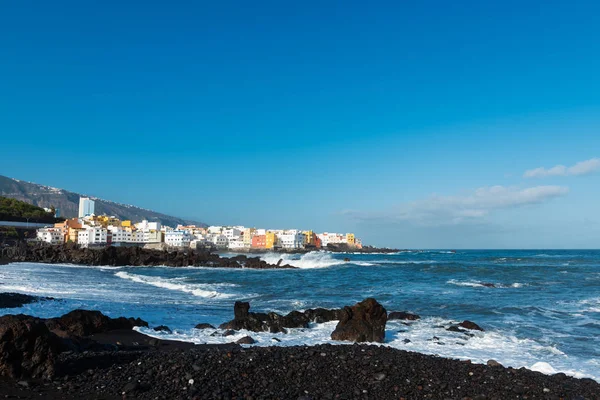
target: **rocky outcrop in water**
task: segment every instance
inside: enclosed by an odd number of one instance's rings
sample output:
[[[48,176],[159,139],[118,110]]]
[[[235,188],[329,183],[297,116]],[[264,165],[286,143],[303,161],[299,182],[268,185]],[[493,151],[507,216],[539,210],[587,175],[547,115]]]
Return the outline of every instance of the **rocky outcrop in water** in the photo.
[[[391,312],[388,316],[388,320],[408,320],[412,321],[421,319],[419,315],[418,315],[406,312]]]
[[[3,249],[3,256],[13,262],[67,263],[86,265],[137,266],[171,266],[175,267],[194,266],[229,268],[274,269],[285,269],[296,268],[290,265],[274,265],[266,262],[257,257],[248,257],[242,254],[232,258],[221,257],[207,250],[194,250],[190,249],[170,251],[151,250],[138,247],[115,247],[111,246],[100,248],[81,248],[69,244],[53,246],[40,244],[29,245],[22,242],[15,246]]]
[[[383,342],[385,338],[385,328],[387,320],[387,310],[373,298],[368,298],[351,307],[344,307],[342,317],[331,336],[332,340],[337,340],[359,342]]]
[[[273,333],[281,332],[286,333],[288,328],[307,328],[310,322],[315,322],[320,323],[335,320],[339,320],[343,314],[343,310],[330,310],[321,308],[313,309],[309,309],[303,312],[299,311],[293,311],[285,315],[281,315],[274,312],[262,313],[249,312],[250,304],[246,302],[236,302],[234,306],[234,319],[219,326],[220,329],[231,330],[238,330],[245,329],[250,331],[259,332],[267,331]]]
[[[17,293],[6,293],[0,293],[0,308],[16,308],[21,307],[26,304],[36,303],[36,302],[48,300],[55,300],[50,297],[40,297]]]

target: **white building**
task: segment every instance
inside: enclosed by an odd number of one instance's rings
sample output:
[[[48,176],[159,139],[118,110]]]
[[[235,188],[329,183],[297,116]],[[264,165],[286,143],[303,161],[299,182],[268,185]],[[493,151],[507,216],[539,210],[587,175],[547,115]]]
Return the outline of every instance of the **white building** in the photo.
[[[53,245],[60,244],[64,243],[64,235],[62,229],[56,228],[41,228],[37,230],[37,240],[48,243]]]
[[[277,241],[278,245],[282,248],[289,249],[299,249],[304,247],[304,235],[302,232],[295,230],[291,230],[277,236]]]
[[[157,231],[161,230],[161,223],[159,222],[150,222],[146,220],[143,220],[142,222],[135,224],[136,228],[143,231],[149,230],[153,230]]]
[[[83,229],[78,232],[78,244],[83,247],[86,247],[90,245],[99,245],[106,244],[108,239],[108,230],[104,228],[96,227],[92,228]]]
[[[171,231],[165,232],[165,244],[172,247],[190,247],[191,241],[195,239],[190,233],[186,231],[175,230]]]
[[[228,248],[232,250],[243,250],[245,247],[243,238],[237,237],[239,238],[236,238],[229,240],[228,244]]]
[[[95,202],[89,198],[80,198],[79,203],[79,212],[78,217],[81,218],[95,214]]]
[[[207,229],[208,233],[213,234],[221,234],[223,229],[223,227],[221,226],[209,226]]]
[[[230,240],[232,239],[241,237],[243,234],[243,230],[238,229],[237,227],[232,227],[234,228],[226,228],[222,230],[222,234]]]
[[[212,242],[216,247],[221,248],[228,248],[229,241],[226,236],[222,235],[218,234],[220,235],[215,235],[211,237]]]
[[[112,243],[128,243],[132,241],[132,233],[131,229],[127,229],[119,226],[112,226],[112,225],[108,227],[108,230],[110,230],[112,234]]]
[[[335,233],[330,233],[326,232],[321,234],[317,234],[317,236],[321,241],[322,246],[325,247],[329,244],[334,244],[347,243],[347,240],[346,235]]]
[[[145,241],[145,236],[143,231],[139,230],[133,230],[131,234],[131,242],[134,243],[144,243]]]

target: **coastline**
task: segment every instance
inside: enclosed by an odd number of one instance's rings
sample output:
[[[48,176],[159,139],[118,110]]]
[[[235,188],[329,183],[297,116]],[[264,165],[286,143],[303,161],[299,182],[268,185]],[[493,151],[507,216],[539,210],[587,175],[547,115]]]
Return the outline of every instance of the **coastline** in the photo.
[[[66,263],[82,265],[100,266],[104,265],[113,266],[161,266],[178,267],[197,266],[219,268],[279,269],[295,269],[290,264],[270,264],[257,257],[250,257],[241,254],[230,258],[220,256],[207,250],[160,250],[146,249],[139,247],[115,247],[111,246],[99,248],[81,248],[69,245],[32,245],[21,242],[14,246],[3,248],[0,260],[5,264],[12,262],[28,262],[53,264]]]
[[[547,375],[525,369],[506,368],[498,365],[485,365],[366,344],[300,346],[290,347],[248,347],[237,345],[194,345],[162,341],[158,344],[134,331],[116,331],[98,335],[106,344],[121,343],[124,350],[70,354],[60,359],[69,373],[50,380],[0,380],[0,393],[23,399],[121,399],[125,398],[148,399],[238,399],[261,398],[300,399],[370,398],[383,399],[446,399],[504,399],[508,398],[581,399],[594,399],[600,391],[600,384],[589,379],[576,379],[563,374]]]
[[[148,327],[148,323],[138,318],[110,318],[97,311],[75,310],[60,317],[44,319],[21,315],[0,316],[0,347],[4,350],[0,358],[0,393],[22,399],[128,399],[238,399],[261,398],[302,399],[372,398],[381,399],[504,399],[509,398],[594,399],[600,391],[600,383],[593,380],[570,377],[562,373],[548,375],[522,368],[504,367],[493,360],[483,364],[408,351],[366,342],[383,342],[382,338],[360,339],[352,334],[365,330],[372,332],[382,329],[378,322],[392,319],[415,320],[419,315],[395,312],[388,313],[372,298],[351,306],[332,310],[318,309],[291,312],[285,316],[269,313],[251,313],[248,303],[237,302],[234,308],[234,319],[221,325],[219,334],[226,335],[225,328],[251,334],[258,331],[280,332],[284,327],[301,326],[309,321],[340,320],[331,338],[340,329],[351,335],[336,340],[335,344],[283,346],[247,346],[253,342],[250,337],[226,344],[197,344],[156,338],[139,332],[135,327]],[[469,329],[482,329],[468,320],[459,325]],[[31,343],[36,343],[33,352],[24,351]],[[212,329],[206,324],[199,324],[195,329]],[[153,330],[170,330],[165,325]],[[366,323],[353,324],[352,320]]]

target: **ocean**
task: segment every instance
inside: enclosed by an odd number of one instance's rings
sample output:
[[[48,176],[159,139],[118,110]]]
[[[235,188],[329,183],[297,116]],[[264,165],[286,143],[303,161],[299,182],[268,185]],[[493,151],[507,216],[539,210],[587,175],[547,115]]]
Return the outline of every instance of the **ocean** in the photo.
[[[329,336],[337,323],[314,324],[309,329],[292,329],[286,334],[240,332],[230,337],[210,336],[215,331],[192,329],[198,323],[220,324],[233,318],[233,303],[238,300],[251,302],[251,311],[274,311],[280,313],[317,307],[334,308],[353,304],[367,297],[375,297],[389,311],[407,311],[421,315],[421,319],[415,322],[388,321],[384,346],[482,363],[492,358],[505,366],[524,367],[547,373],[561,372],[578,377],[589,377],[600,382],[600,251],[533,250],[439,251],[430,250],[380,254],[338,254],[323,252],[293,255],[265,254],[262,258],[275,264],[279,259],[300,268],[296,270],[265,270],[153,267],[93,267],[57,264],[16,263],[0,266],[0,290],[53,297],[59,300],[35,303],[16,309],[0,309],[0,314],[23,313],[41,317],[56,317],[77,308],[99,310],[112,317],[139,317],[149,322],[150,326],[167,325],[174,331],[169,334],[140,327],[141,332],[162,338],[202,343],[222,343],[234,341],[248,334],[257,340],[257,346],[283,346],[326,343],[334,343]],[[452,324],[466,319],[475,322],[486,330],[471,337],[444,329]]]

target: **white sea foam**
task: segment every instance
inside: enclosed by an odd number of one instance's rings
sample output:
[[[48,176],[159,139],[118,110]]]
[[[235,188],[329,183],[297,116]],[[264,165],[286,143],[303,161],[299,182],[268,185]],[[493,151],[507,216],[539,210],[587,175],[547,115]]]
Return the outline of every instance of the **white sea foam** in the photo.
[[[571,363],[573,360],[555,346],[544,345],[534,340],[518,338],[509,333],[491,330],[485,332],[471,331],[473,338],[459,332],[452,332],[444,329],[457,321],[438,318],[425,318],[405,325],[400,321],[389,321],[386,328],[386,340],[384,344],[373,344],[450,358],[467,359],[475,363],[485,363],[490,359],[496,360],[505,366],[511,366],[517,368],[524,367],[549,374],[545,371],[563,372],[568,375],[600,379],[591,372],[597,368],[591,364],[589,371],[576,370]],[[218,329],[195,330],[197,329],[175,330],[171,333],[156,332],[149,328],[134,328],[142,333],[159,338],[204,344],[230,343],[248,335],[257,341],[253,346],[285,346],[314,345],[326,343],[342,345],[351,343],[331,340],[330,336],[338,321],[331,321],[323,324],[311,324],[309,329],[289,329],[287,334],[280,333],[237,331],[234,335],[225,337],[220,335],[211,336],[216,332],[223,333]]]
[[[529,369],[533,371],[540,372],[547,375],[556,374],[557,372],[549,363],[543,362],[536,362],[536,363],[532,365]]]
[[[231,297],[231,295],[218,292],[214,290],[207,290],[207,285],[199,284],[193,284],[179,283],[186,278],[173,278],[169,279],[157,277],[137,275],[122,271],[115,273],[118,278],[127,279],[139,283],[146,284],[166,289],[180,291],[193,294],[195,296],[206,298],[213,298],[218,297],[222,298],[227,297]]]
[[[371,266],[376,265],[369,262],[355,261],[346,261],[334,258],[331,253],[323,252],[310,252],[301,255],[293,254],[268,253],[261,256],[261,259],[271,264],[277,264],[281,260],[281,265],[289,264],[295,267],[303,269],[326,268],[339,265],[343,265],[349,263],[362,266]]]
[[[59,290],[55,290],[50,288],[29,286],[25,285],[10,285],[0,284],[0,290],[4,291],[24,293],[31,294],[44,294],[61,295],[72,294],[77,293],[73,291]]]
[[[446,282],[446,283],[458,286],[471,287],[479,287],[502,288],[521,288],[528,285],[521,283],[517,282],[510,284],[502,284],[489,282],[473,281],[460,281],[452,279]]]

